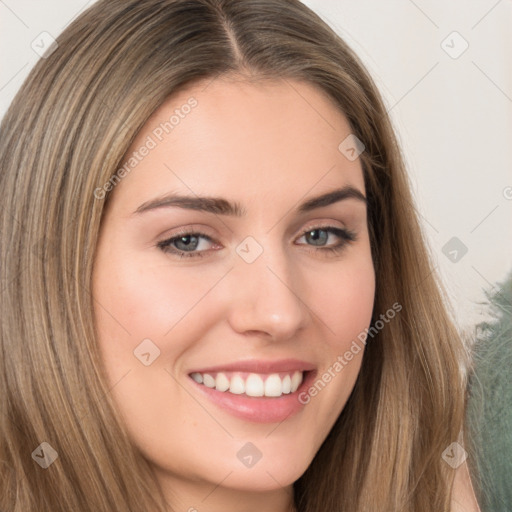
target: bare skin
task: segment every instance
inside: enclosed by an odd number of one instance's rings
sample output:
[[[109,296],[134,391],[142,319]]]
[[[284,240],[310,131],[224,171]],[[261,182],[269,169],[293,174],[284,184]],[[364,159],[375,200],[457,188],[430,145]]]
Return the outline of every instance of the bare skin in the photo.
[[[190,375],[194,369],[254,360],[277,361],[293,358],[310,363],[321,376],[370,323],[375,286],[364,200],[352,196],[300,213],[298,207],[314,197],[348,186],[365,196],[363,174],[359,159],[350,162],[337,147],[352,132],[346,119],[318,89],[300,82],[249,83],[218,79],[209,84],[202,83],[176,94],[154,113],[127,153],[127,159],[152,138],[156,143],[116,187],[102,224],[93,277],[93,288],[100,345],[116,403],[133,440],[150,463],[170,505],[176,510],[203,512],[259,511],[286,512],[293,510],[292,485],[307,468],[346,403],[359,372],[363,350],[354,355],[348,364],[308,403],[280,422],[244,420],[208,398]],[[235,216],[170,206],[141,210],[150,202],[169,194],[223,198],[244,208],[243,215]],[[157,129],[193,96],[198,104],[165,135]],[[250,442],[262,457],[251,468],[243,464],[238,452]],[[152,340],[143,353],[160,354],[147,366],[133,354],[144,339]],[[250,264],[243,256],[257,256]]]
[[[452,512],[480,512],[480,511],[472,484],[467,464],[465,461],[459,468],[457,468],[453,487],[452,502]]]

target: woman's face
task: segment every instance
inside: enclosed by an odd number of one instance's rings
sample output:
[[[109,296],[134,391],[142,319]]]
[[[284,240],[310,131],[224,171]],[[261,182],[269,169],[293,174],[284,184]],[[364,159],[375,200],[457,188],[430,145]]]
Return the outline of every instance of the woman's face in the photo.
[[[115,403],[134,443],[151,464],[162,484],[177,493],[181,506],[213,509],[222,503],[227,490],[288,499],[285,490],[306,470],[346,403],[359,372],[363,350],[353,342],[370,323],[375,287],[368,231],[363,174],[357,151],[347,150],[351,129],[346,119],[321,91],[306,83],[286,80],[253,84],[219,79],[182,90],[158,109],[143,128],[127,154],[125,172],[113,192],[102,225],[93,276],[93,291],[99,342]]]

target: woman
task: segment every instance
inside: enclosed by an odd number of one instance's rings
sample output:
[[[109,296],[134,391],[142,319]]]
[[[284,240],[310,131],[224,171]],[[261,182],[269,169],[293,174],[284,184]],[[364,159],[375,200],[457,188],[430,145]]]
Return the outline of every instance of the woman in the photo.
[[[359,60],[330,28],[298,1],[113,0],[98,2],[71,24],[33,70],[2,121],[1,186],[5,193],[2,221],[2,470],[1,511],[161,511],[168,510],[367,511],[477,510],[459,442],[463,425],[465,352],[443,304],[416,217],[400,153],[381,98]]]

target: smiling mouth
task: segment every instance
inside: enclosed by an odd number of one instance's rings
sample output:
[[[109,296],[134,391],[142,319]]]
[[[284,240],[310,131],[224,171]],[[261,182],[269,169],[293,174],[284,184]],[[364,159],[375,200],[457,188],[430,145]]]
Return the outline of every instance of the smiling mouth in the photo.
[[[297,391],[303,381],[306,371],[297,371],[265,373],[237,372],[214,372],[206,373],[194,372],[189,375],[195,382],[211,389],[236,395],[243,395],[251,397],[279,397],[293,393]]]

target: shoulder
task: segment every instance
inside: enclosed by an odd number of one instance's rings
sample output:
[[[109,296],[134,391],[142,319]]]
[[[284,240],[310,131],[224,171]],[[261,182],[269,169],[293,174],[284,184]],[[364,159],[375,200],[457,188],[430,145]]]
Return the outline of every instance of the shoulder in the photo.
[[[469,472],[466,461],[462,465],[457,468],[453,485],[452,491],[451,512],[481,512],[476,499]]]

